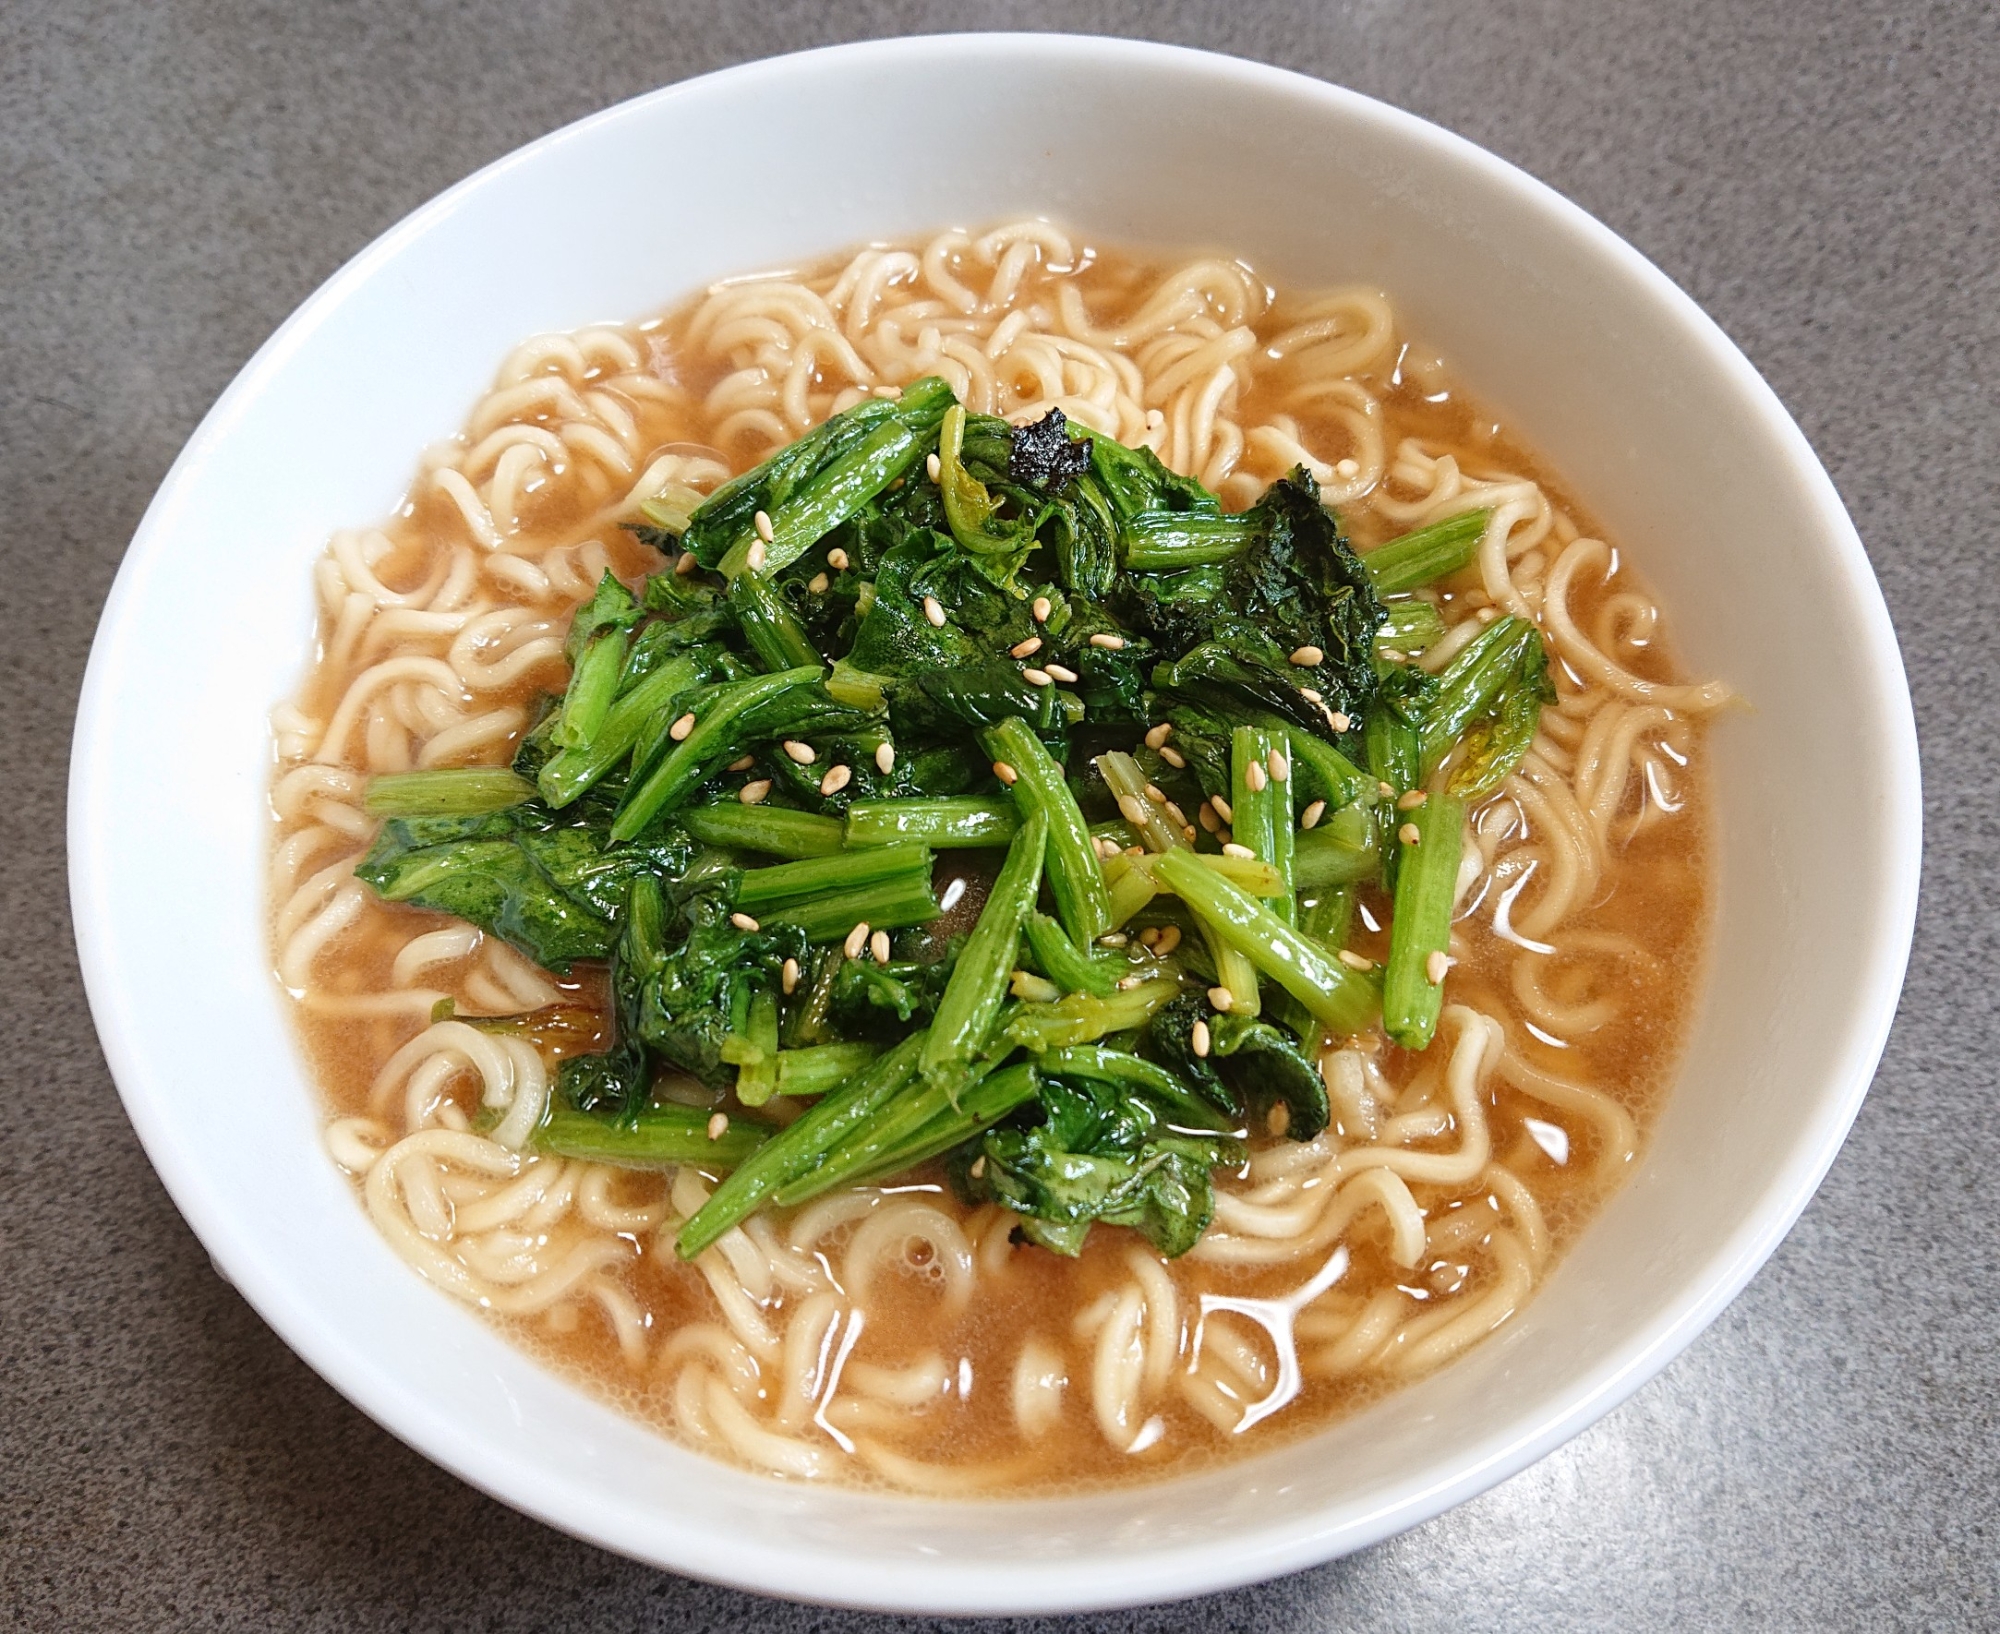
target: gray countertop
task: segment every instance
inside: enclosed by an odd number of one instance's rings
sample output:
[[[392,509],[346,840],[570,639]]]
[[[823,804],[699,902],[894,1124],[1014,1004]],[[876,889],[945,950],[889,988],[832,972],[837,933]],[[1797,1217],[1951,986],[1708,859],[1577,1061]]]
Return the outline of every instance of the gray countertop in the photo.
[[[1139,32],[1297,67],[1400,104],[1484,143],[1577,199],[1666,268],[1743,346],[1799,418],[1856,516],[1903,638],[1922,731],[1930,839],[1924,905],[1903,1008],[1872,1095],[1815,1203],[1751,1287],[1658,1382],[1560,1452],[1476,1501],[1354,1559],[1212,1600],[1092,1619],[1102,1629],[1991,1627],[2000,1621],[2000,1283],[1996,841],[2000,586],[1994,571],[2000,295],[2000,30],[1987,4],[1610,3],[1068,4],[356,4],[14,1],[0,12],[0,657],[0,1081],[0,1620],[31,1628],[862,1630],[884,1620],[788,1607],[657,1573],[541,1528],[434,1469],[333,1394],[220,1281],[153,1176],[121,1112],[87,1016],[69,934],[62,833],[69,722],[98,608],[145,503],[202,413],[268,332],[337,265],[430,194],[518,144],[619,98],[745,58],[856,36],[988,26]]]

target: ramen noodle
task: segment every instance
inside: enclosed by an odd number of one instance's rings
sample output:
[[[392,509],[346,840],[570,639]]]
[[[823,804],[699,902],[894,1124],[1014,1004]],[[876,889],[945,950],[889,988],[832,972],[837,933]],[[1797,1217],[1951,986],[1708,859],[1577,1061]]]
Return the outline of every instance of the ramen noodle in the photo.
[[[457,436],[426,450],[404,506],[385,523],[338,532],[315,567],[320,645],[298,696],[274,714],[272,949],[327,1109],[326,1146],[399,1256],[547,1362],[682,1441],[763,1472],[944,1494],[1027,1493],[1178,1472],[1318,1426],[1450,1361],[1514,1316],[1636,1158],[1690,1018],[1709,910],[1704,725],[1730,693],[1679,675],[1654,597],[1576,502],[1366,287],[1287,293],[1222,255],[1172,262],[1103,251],[1044,221],[1022,221],[727,281],[652,320],[534,338],[511,354]],[[1278,495],[1316,492],[1364,563],[1389,540],[1441,537],[1464,565],[1381,600],[1415,651],[1374,644],[1373,671],[1427,699],[1511,630],[1541,689],[1511,716],[1499,702],[1417,787],[1379,778],[1338,698],[1300,679],[1306,715],[1240,709],[1216,753],[1239,798],[1195,784],[1202,687],[1182,681],[1189,713],[1118,725],[1112,659],[1167,640],[1165,611],[1063,649],[1054,616],[996,578],[993,593],[1027,636],[991,656],[1038,690],[1082,701],[1035,741],[1116,740],[1037,795],[1086,818],[1092,880],[1078,881],[1005,759],[944,801],[954,823],[996,825],[985,846],[943,841],[865,890],[936,892],[934,921],[826,927],[803,907],[775,1009],[728,1017],[707,1080],[648,1061],[650,1112],[773,1150],[810,1106],[833,1106],[927,1016],[940,1037],[953,997],[921,988],[941,948],[961,947],[951,984],[985,953],[973,925],[998,914],[1033,830],[1054,925],[1100,932],[1062,945],[1006,936],[1003,1026],[1061,1003],[1155,1008],[1077,1045],[1048,1032],[1061,1062],[1159,1060],[1160,993],[1174,995],[1189,1081],[1247,1069],[1215,1039],[1295,1038],[1313,1082],[1186,1127],[1152,1100],[1150,1143],[1065,1155],[1144,1200],[1068,1222],[1025,1180],[1057,1117],[1032,1051],[983,1078],[939,1045],[907,1082],[1017,1085],[992,1133],[950,1092],[957,1153],[732,1213],[722,1155],[640,1163],[548,1138],[587,1061],[611,1060],[631,1022],[602,956],[535,960],[566,928],[510,930],[500,909],[440,910],[440,886],[384,893],[384,817],[411,773],[504,767],[566,723],[588,736],[574,616],[660,576],[646,606],[681,621],[734,605],[696,551],[705,497],[850,410],[892,442],[926,390],[955,405],[878,503],[932,506],[938,540],[1020,541],[1020,499],[968,523],[946,488],[1028,425],[1055,464],[1139,449],[1222,502],[1158,524],[1186,618]],[[698,803],[737,825],[797,812],[801,868],[855,827],[915,775],[909,710],[967,708],[968,666],[921,663],[881,725],[843,662],[811,700],[819,735],[766,734],[705,773]],[[867,615],[893,578],[825,529],[788,562],[784,511],[760,509],[733,546],[738,573],[767,573],[810,640]],[[1352,1026],[1313,1010],[1217,928],[1242,902],[1315,943],[1327,994],[1379,1007]],[[920,992],[914,1022],[854,1000],[876,1040],[777,1048],[820,968]],[[1320,890],[1266,896],[1248,808],[1280,793],[1286,866],[1328,868],[1336,819],[1369,860]],[[715,698],[768,672],[746,613],[684,697]],[[775,969],[782,911],[715,930]],[[692,852],[767,879],[778,857],[725,841]],[[1505,770],[1459,809],[1446,784],[1482,753]],[[694,737],[705,702],[659,723],[658,766]],[[962,490],[1067,493],[1021,465]],[[1436,944],[1412,966],[1395,925],[1435,911]],[[1368,775],[1348,804],[1315,794],[1340,759]],[[668,918],[688,890],[686,840],[663,875]],[[955,639],[965,610],[911,597],[931,626]],[[1236,894],[1176,902],[1177,868]],[[1095,999],[1059,979],[1073,954],[1079,981],[1128,968]],[[697,1218],[728,1220],[689,1260],[676,1250]],[[831,1075],[812,1096],[782,1093],[791,1066]],[[1334,654],[1299,646],[1285,659],[1316,677]]]

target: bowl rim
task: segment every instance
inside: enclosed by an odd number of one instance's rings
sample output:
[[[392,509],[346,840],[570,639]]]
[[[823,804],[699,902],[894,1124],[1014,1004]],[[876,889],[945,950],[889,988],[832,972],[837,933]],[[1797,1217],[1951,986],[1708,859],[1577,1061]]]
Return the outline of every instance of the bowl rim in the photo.
[[[1288,70],[1196,48],[1080,34],[980,32],[918,35],[836,45],[750,61],[634,96],[553,131],[489,163],[404,216],[329,276],[253,354],[201,420],[151,500],[116,574],[92,647],[73,732],[67,832],[73,929],[90,1010],[125,1110],[167,1192],[225,1277],[296,1354],[343,1396],[417,1452],[502,1502],[581,1539],[678,1573],[761,1593],[885,1611],[951,1613],[1086,1610],[1178,1599],[1270,1578],[1366,1547],[1429,1519],[1523,1469],[1606,1415],[1683,1351],[1738,1293],[1787,1233],[1823,1179],[1866,1095],[1893,1021],[1914,930],[1922,843],[1922,804],[1914,716],[1897,640],[1873,569],[1829,476],[1774,391],[1711,317],[1636,248],[1562,194],[1465,137],[1365,94]],[[538,1486],[477,1436],[434,1418],[363,1348],[318,1320],[311,1301],[251,1255],[224,1212],[221,1192],[173,1135],[113,962],[117,909],[92,859],[114,816],[107,802],[110,771],[92,752],[118,702],[107,681],[111,653],[133,630],[143,571],[167,549],[177,496],[314,329],[381,268],[479,191],[606,124],[727,81],[747,88],[818,63],[844,68],[928,58],[947,66],[1001,51],[1025,62],[1180,68],[1249,90],[1312,100],[1405,141],[1426,145],[1586,241],[1640,288],[1724,376],[1788,455],[1866,641],[1853,660],[1864,672],[1882,723],[1884,814],[1876,890],[1882,934],[1867,948],[1858,985],[1867,996],[1849,1017],[1826,1097],[1744,1218],[1701,1274],[1570,1387],[1404,1488],[1360,1521],[1314,1524],[1310,1516],[1256,1527],[1227,1541],[1127,1557],[1111,1571],[1086,1559],[1036,1560],[1001,1572],[936,1561],[879,1572],[752,1540],[730,1559],[694,1555],[672,1537],[627,1526],[557,1486]]]

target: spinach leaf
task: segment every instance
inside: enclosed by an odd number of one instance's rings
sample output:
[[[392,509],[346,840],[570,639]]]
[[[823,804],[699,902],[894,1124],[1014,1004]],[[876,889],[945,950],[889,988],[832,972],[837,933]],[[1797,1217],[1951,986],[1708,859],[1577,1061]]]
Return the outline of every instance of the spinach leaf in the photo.
[[[1374,633],[1387,616],[1365,570],[1323,505],[1310,475],[1301,469],[1275,483],[1245,518],[1250,542],[1220,568],[1220,596],[1203,627],[1193,603],[1217,584],[1212,577],[1192,584],[1152,582],[1140,587],[1134,611],[1152,621],[1157,636],[1184,641],[1198,633],[1197,643],[1176,652],[1155,676],[1155,684],[1199,700],[1208,688],[1228,692],[1331,740],[1340,735],[1329,716],[1337,713],[1359,722],[1373,701],[1378,683],[1373,659]]]
[[[997,1201],[1023,1216],[1019,1231],[1030,1240],[1065,1256],[1079,1254],[1091,1225],[1097,1222],[1136,1229],[1163,1254],[1175,1258],[1194,1246],[1213,1218],[1214,1202],[1210,1171],[1220,1159],[1215,1144],[1170,1135],[1128,1151],[1081,1152],[1065,1149],[1052,1125],[1029,1129],[1002,1128],[990,1131],[976,1145],[985,1166],[977,1180],[970,1179],[971,1163],[952,1171],[967,1175],[966,1187],[975,1197]]]
[[[383,898],[451,914],[502,938],[543,968],[566,973],[575,960],[605,958],[616,936],[610,918],[583,895],[567,892],[521,842],[522,832],[514,810],[471,819],[390,819],[354,872]],[[575,839],[563,841],[564,865],[573,878],[588,870],[581,853],[596,844],[587,831],[577,830]]]
[[[749,931],[734,919],[721,892],[709,888],[680,893],[672,905],[656,880],[643,876],[633,881],[629,907],[634,922],[659,927],[629,944],[629,958],[620,975],[634,983],[630,1003],[632,1036],[656,1055],[713,1088],[728,1088],[735,1075],[723,1052],[726,1041],[743,1031],[754,995],[779,988],[784,959],[803,959],[809,949],[805,933],[781,923]]]
[[[1037,1104],[955,1153],[949,1171],[962,1193],[999,1201],[1023,1216],[1021,1231],[1031,1240],[1062,1254],[1078,1253],[1094,1221],[1137,1230],[1169,1257],[1192,1248],[1213,1216],[1212,1168],[1242,1160],[1242,1143],[1218,1129],[1216,1116],[1169,1071],[1118,1050],[1085,1047],[1046,1051],[1037,1062],[1041,1077]]]
[[[956,402],[948,384],[931,376],[905,387],[899,399],[870,398],[819,425],[750,471],[723,485],[696,510],[678,543],[708,569],[722,569],[730,578],[746,568],[750,545],[759,540],[754,517],[765,514],[772,533],[761,572],[778,572],[920,463],[946,412]]]
[[[1272,1129],[1274,1108],[1283,1105],[1282,1132],[1297,1140],[1310,1140],[1325,1130],[1331,1116],[1325,1085],[1313,1060],[1290,1034],[1266,1021],[1213,1012],[1202,994],[1190,993],[1157,1011],[1148,1028],[1150,1054],[1191,1085],[1217,1107],[1249,1120],[1253,1128]],[[1210,1037],[1205,1051],[1196,1049],[1195,1025],[1204,1025]]]

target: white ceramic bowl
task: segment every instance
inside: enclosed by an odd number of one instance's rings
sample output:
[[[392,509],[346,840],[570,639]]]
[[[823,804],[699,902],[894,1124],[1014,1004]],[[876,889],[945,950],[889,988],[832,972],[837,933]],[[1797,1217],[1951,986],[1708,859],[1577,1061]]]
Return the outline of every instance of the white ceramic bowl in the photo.
[[[169,1191],[224,1273],[313,1368],[391,1431],[465,1479],[560,1528],[674,1570],[802,1599],[943,1612],[1016,1612],[1161,1600],[1262,1578],[1356,1549],[1429,1517],[1521,1468],[1604,1414],[1688,1344],[1766,1258],[1810,1196],[1856,1114],[1893,1014],[1913,920],[1919,855],[1918,757],[1897,646],[1863,551],[1825,473],[1768,386],[1692,302],[1628,245],[1548,189],[1457,137],[1363,97],[1265,67],[1170,48],[1069,37],[996,36],[887,41],[756,63],[647,96],[570,127],[481,172],[391,230],[320,289],[242,371],[173,467],[124,561],[95,642],[73,749],[71,828],[74,916],[92,1008],[128,1111]],[[280,1010],[263,939],[269,708],[294,687],[313,638],[309,568],[333,528],[386,514],[427,442],[453,431],[512,343],[534,333],[647,313],[716,277],[880,237],[1041,211],[1112,242],[1225,246],[1292,286],[1364,279],[1390,290],[1407,325],[1550,459],[1658,587],[1691,670],[1728,677],[1755,705],[1714,732],[1721,887],[1709,988],[1680,1080],[1640,1167],[1524,1312],[1461,1362],[1312,1439],[1184,1481],[1060,1501],[948,1504],[784,1485],[689,1454],[550,1376],[391,1255],[322,1151],[318,1109]]]

